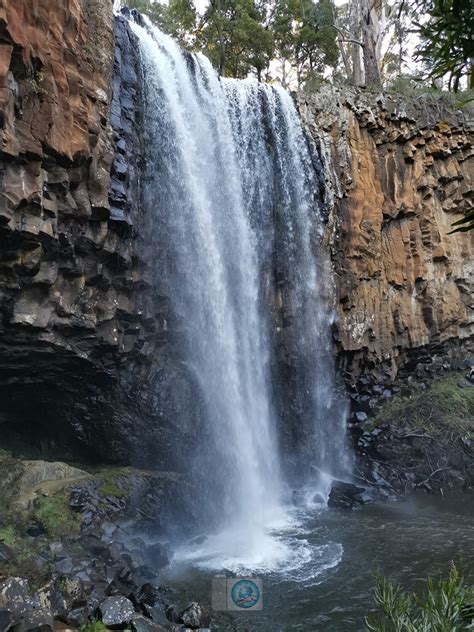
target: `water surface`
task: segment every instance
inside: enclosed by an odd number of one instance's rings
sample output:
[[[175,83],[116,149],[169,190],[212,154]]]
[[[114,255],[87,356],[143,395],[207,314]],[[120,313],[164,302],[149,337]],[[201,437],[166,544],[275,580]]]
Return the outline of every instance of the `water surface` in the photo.
[[[462,561],[465,578],[474,582],[474,517],[472,496],[447,499],[420,496],[401,502],[369,505],[358,511],[349,512],[314,508],[300,516],[300,526],[273,536],[284,538],[287,546],[294,546],[293,566],[252,574],[263,579],[264,607],[261,612],[235,613],[213,613],[213,619],[219,630],[273,632],[292,630],[317,631],[364,631],[364,615],[372,603],[370,591],[373,586],[371,571],[377,568],[406,587],[419,590],[427,576],[446,574],[451,560]],[[199,568],[199,562],[175,560],[167,573],[166,580],[177,589],[180,602],[197,600],[210,608],[212,578],[226,569]]]

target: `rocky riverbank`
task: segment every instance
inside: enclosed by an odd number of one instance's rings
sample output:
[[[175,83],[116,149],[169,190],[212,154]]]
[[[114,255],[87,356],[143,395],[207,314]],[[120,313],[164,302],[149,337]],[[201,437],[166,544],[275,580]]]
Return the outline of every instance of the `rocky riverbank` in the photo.
[[[60,462],[20,460],[2,452],[0,459],[1,480],[0,487],[0,630],[52,630],[79,629],[98,632],[107,628],[116,629],[128,628],[138,632],[158,632],[162,630],[200,629],[208,627],[209,618],[198,604],[192,602],[185,610],[175,608],[173,590],[160,584],[159,573],[169,562],[170,552],[165,545],[170,525],[188,524],[194,518],[186,512],[186,503],[178,503],[188,483],[176,474],[144,471],[130,468],[112,468],[88,471]],[[179,520],[173,513],[181,505]],[[172,535],[179,538],[179,527]]]
[[[388,496],[401,496],[418,491],[423,491],[442,495],[451,491],[470,491],[474,486],[474,394],[473,361],[467,360],[461,370],[454,371],[447,364],[434,362],[429,365],[420,365],[415,373],[393,391],[383,391],[381,395],[385,402],[377,404],[370,417],[362,410],[354,414],[350,428],[356,455],[354,470],[357,481],[374,485]]]

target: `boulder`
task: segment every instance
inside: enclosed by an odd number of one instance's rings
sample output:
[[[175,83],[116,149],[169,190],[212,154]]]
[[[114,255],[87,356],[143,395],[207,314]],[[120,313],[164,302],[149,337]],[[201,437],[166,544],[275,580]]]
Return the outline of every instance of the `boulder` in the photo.
[[[6,632],[11,625],[13,621],[13,619],[12,615],[10,611],[4,608],[0,608],[0,632]]]
[[[352,509],[356,506],[362,505],[363,501],[360,495],[365,491],[365,488],[357,486],[353,484],[340,481],[335,481],[332,486],[328,501],[328,507],[340,509]]]
[[[160,543],[155,543],[155,544],[148,546],[146,550],[146,556],[148,565],[154,568],[159,569],[163,568],[169,564],[169,557],[167,552],[164,546]]]
[[[50,609],[44,608],[38,608],[36,609],[28,610],[19,622],[15,627],[15,632],[51,632],[53,629],[53,615]]]
[[[130,626],[133,632],[165,632],[167,628],[141,615],[136,614],[132,620]]]
[[[0,583],[0,609],[8,610],[11,614],[14,621],[18,621],[34,608],[35,604],[30,591],[29,583],[24,579],[16,577],[12,577]]]
[[[180,621],[187,627],[193,629],[205,628],[209,626],[210,622],[210,618],[199,603],[195,602],[191,602],[180,614]]]
[[[113,596],[106,599],[101,603],[99,609],[103,623],[108,627],[118,629],[122,629],[128,626],[135,615],[134,607],[128,598],[121,596]]]

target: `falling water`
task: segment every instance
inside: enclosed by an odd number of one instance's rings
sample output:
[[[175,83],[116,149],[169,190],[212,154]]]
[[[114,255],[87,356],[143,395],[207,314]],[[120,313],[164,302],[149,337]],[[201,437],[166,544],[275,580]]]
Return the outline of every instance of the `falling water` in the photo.
[[[330,345],[330,309],[324,301],[328,276],[324,257],[320,253],[321,224],[316,203],[317,183],[315,168],[292,101],[286,91],[249,80],[220,80],[205,56],[185,54],[173,40],[148,24],[131,26],[139,39],[143,71],[144,125],[146,148],[146,161],[143,185],[145,206],[153,212],[157,283],[170,299],[179,337],[179,354],[200,395],[195,405],[202,422],[191,430],[194,448],[185,465],[200,491],[197,500],[204,523],[211,518],[220,535],[207,539],[205,556],[221,555],[221,564],[229,566],[234,558],[248,566],[257,566],[286,554],[270,536],[288,520],[283,497],[288,471],[283,459],[282,398],[274,395],[282,352],[277,342],[288,322],[285,352],[295,357],[292,396],[311,421],[305,441],[306,451],[295,452],[297,460],[304,460],[305,482],[322,493],[320,471],[335,474],[343,452],[343,410],[336,403]]]

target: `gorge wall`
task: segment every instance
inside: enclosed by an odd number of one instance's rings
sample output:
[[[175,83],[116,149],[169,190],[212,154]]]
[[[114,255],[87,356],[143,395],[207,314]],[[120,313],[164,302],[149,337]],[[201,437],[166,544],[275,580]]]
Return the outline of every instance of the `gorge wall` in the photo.
[[[390,384],[402,368],[413,369],[417,362],[429,361],[435,352],[443,355],[459,346],[466,350],[474,330],[473,315],[473,283],[472,234],[449,235],[451,224],[472,208],[474,175],[473,126],[468,113],[447,106],[445,102],[428,97],[396,97],[327,86],[314,95],[301,95],[299,105],[307,130],[324,158],[327,173],[329,216],[327,235],[334,265],[338,319],[337,342],[339,364],[348,384],[355,386],[360,378],[365,382]]]
[[[136,142],[136,62],[127,33],[119,30],[114,54],[112,5],[98,0],[66,0],[52,11],[49,0],[0,0],[0,188],[0,420],[4,442],[26,436],[43,451],[70,456],[85,447],[88,458],[130,461],[129,439],[138,418],[146,418],[146,412],[138,412],[145,396],[141,384],[149,368],[149,357],[159,337],[160,309],[152,311],[144,261],[141,256],[145,231],[137,205],[138,178],[129,143]],[[146,434],[147,423],[143,423],[139,434]]]
[[[194,397],[173,356],[173,336],[180,335],[169,318],[167,296],[156,296],[149,279],[154,272],[145,256],[149,232],[140,201],[139,81],[134,39],[122,18],[116,18],[115,37],[111,4],[96,0],[68,0],[52,12],[49,0],[0,0],[0,424],[4,444],[20,442],[25,435],[40,453],[124,462],[160,463],[161,456],[168,461],[181,402],[168,400],[168,384],[182,380],[182,399]],[[300,113],[326,164],[329,214],[327,233],[335,269],[338,315],[337,347],[340,367],[348,383],[355,385],[361,376],[388,383],[423,350],[443,349],[472,333],[469,311],[472,298],[469,236],[447,236],[451,224],[472,204],[472,140],[462,116],[430,104],[401,108],[399,101],[349,91],[323,90],[319,94],[300,97]]]

